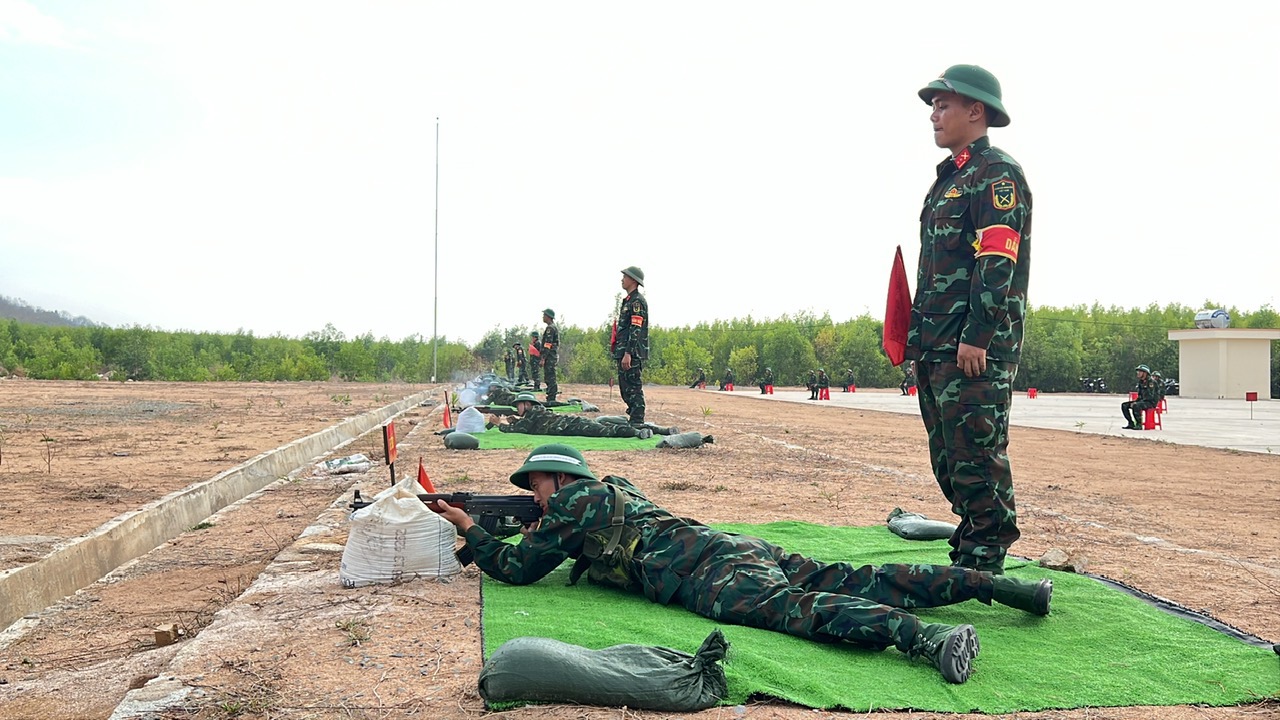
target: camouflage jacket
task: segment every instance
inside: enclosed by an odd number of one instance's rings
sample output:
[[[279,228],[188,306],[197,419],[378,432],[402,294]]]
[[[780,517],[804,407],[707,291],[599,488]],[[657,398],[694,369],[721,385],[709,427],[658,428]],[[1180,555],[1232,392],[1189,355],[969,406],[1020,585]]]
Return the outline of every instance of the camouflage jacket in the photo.
[[[558,329],[554,323],[547,324],[541,337],[542,355],[545,363],[556,363],[558,359],[558,351],[560,342]]]
[[[986,349],[990,359],[1017,363],[1021,353],[1029,276],[1032,197],[1020,165],[983,136],[956,156],[938,164],[936,180],[930,190],[921,213],[921,248],[906,351],[907,359],[930,361],[955,360],[959,342]]]
[[[466,542],[475,554],[475,562],[480,569],[497,580],[519,585],[536,582],[558,567],[565,559],[579,557],[588,534],[608,531],[614,508],[614,496],[606,482],[615,484],[626,491],[624,524],[637,530],[640,536],[630,569],[633,589],[655,602],[666,604],[671,601],[684,578],[689,577],[702,564],[717,561],[703,559],[704,552],[722,533],[693,520],[678,517],[651,502],[632,484],[624,478],[609,476],[602,481],[582,479],[567,484],[549,498],[547,510],[537,528],[514,545],[499,541],[476,524],[465,533]]]
[[[829,388],[830,386],[829,376],[824,371],[820,371],[817,375],[817,380],[816,380],[818,388]]]
[[[525,353],[522,347],[517,346],[513,348],[516,367],[525,367]]]
[[[1138,393],[1138,401],[1156,404],[1160,401],[1161,392],[1153,378],[1149,377],[1147,379],[1138,383],[1135,389]]]
[[[637,288],[627,295],[621,302],[616,323],[616,336],[613,352],[614,358],[622,358],[628,351],[633,359],[646,360],[649,356],[649,343],[648,339],[649,321],[647,302]]]
[[[533,405],[526,411],[524,415],[513,419],[510,423],[497,426],[501,432],[512,432],[532,434],[548,434],[548,430],[554,430],[556,425],[567,417],[553,412],[540,405]]]

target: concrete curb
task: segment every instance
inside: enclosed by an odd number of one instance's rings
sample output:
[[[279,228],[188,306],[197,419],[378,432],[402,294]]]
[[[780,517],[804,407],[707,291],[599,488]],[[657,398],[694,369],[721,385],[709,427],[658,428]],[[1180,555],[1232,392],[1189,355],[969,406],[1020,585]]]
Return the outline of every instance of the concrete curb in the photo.
[[[121,515],[85,535],[74,538],[37,562],[0,572],[0,628],[6,628],[25,615],[37,612],[99,580],[112,570],[156,548],[225,507],[258,490],[427,399],[428,393],[423,391],[376,410],[343,421],[331,427],[262,454],[220,474],[170,494],[138,509]]]

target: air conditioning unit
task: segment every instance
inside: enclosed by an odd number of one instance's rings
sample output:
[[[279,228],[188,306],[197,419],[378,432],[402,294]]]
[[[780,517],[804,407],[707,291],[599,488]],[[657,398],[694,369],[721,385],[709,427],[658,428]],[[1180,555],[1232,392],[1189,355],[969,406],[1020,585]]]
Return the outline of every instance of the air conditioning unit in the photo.
[[[1195,319],[1195,327],[1203,329],[1218,329],[1230,327],[1230,316],[1224,309],[1207,309],[1196,312]]]

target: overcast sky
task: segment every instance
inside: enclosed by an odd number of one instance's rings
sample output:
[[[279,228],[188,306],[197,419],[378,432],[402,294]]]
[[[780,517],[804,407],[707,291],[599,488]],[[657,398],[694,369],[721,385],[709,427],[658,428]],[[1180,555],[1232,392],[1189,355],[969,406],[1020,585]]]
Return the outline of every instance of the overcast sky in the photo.
[[[944,152],[933,145],[928,109],[915,92],[953,63],[981,63],[1000,78],[1012,125],[992,131],[992,140],[1022,163],[1035,198],[1030,299],[1033,305],[1215,303],[1250,310],[1280,302],[1276,166],[1280,159],[1280,5],[1256,2],[1199,3],[1192,11],[1164,3],[1055,3],[647,2],[643,3],[49,1],[0,0],[0,294],[116,326],[301,336],[331,323],[347,335],[448,337],[474,344],[488,329],[539,325],[542,308],[554,307],[562,323],[594,327],[610,318],[622,267],[642,267],[654,325],[672,327],[735,317],[773,318],[806,310],[841,321],[867,312],[881,318],[894,246],[915,266],[920,205]]]

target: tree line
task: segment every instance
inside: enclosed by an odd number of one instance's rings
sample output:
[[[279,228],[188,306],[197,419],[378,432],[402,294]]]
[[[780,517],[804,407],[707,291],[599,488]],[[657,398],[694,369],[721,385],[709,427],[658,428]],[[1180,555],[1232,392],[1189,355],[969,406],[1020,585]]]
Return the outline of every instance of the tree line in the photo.
[[[398,340],[364,335],[348,338],[330,324],[301,338],[255,336],[251,331],[221,334],[134,328],[47,326],[12,319],[0,323],[0,373],[43,379],[91,380],[244,381],[328,380],[394,382],[459,381],[489,369],[504,374],[502,355],[513,344],[528,345],[532,328],[491,329],[476,345],[417,335]],[[712,382],[732,368],[740,385],[748,385],[767,367],[773,370],[776,385],[804,385],[809,372],[822,368],[838,386],[850,369],[859,387],[897,387],[903,370],[892,366],[881,349],[883,323],[867,314],[837,323],[828,316],[801,313],[773,319],[740,318],[680,327],[651,327],[651,352],[645,371],[646,382],[674,385],[691,383],[701,367]],[[1177,304],[1129,308],[1095,306],[1035,307],[1029,312],[1017,390],[1033,386],[1044,392],[1079,391],[1081,377],[1101,377],[1117,392],[1133,384],[1135,365],[1146,364],[1172,378],[1178,373],[1178,344],[1168,339],[1167,330],[1193,327],[1196,309]],[[562,326],[558,369],[564,382],[606,384],[615,373],[608,345],[608,326],[587,327]],[[1268,305],[1250,313],[1231,308],[1232,327],[1280,328],[1280,315]],[[1271,397],[1280,397],[1280,341],[1272,344]]]

